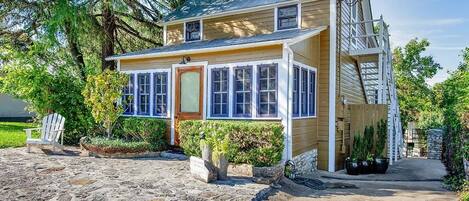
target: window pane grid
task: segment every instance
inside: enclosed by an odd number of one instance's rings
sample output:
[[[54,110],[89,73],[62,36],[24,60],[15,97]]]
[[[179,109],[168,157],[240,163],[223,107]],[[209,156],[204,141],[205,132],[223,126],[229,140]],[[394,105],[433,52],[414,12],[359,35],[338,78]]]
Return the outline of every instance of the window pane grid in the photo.
[[[309,115],[311,116],[315,116],[316,114],[316,102],[315,98],[316,88],[316,72],[314,71],[310,71],[309,88]]]
[[[149,115],[150,101],[150,76],[149,72],[144,74],[138,74],[138,114],[143,115]]]
[[[298,65],[294,65],[293,76],[293,117],[314,117],[316,114],[316,71],[312,70],[305,67],[301,67]]]
[[[301,115],[303,116],[307,116],[308,114],[308,98],[307,94],[308,88],[308,72],[306,69],[302,69],[301,72],[301,78],[302,76],[301,85]]]
[[[186,33],[185,39],[186,37],[186,41],[191,41],[200,40],[201,36],[200,34],[200,30],[201,26],[200,21],[195,21],[191,22],[187,22],[185,25]]]
[[[133,114],[134,112],[134,107],[133,109],[134,101],[134,76],[135,75],[131,74],[129,76],[129,81],[125,87],[124,86],[122,101],[122,105],[124,110],[124,114]]]
[[[296,28],[298,25],[298,7],[297,5],[293,5],[291,6],[290,6],[278,8],[277,17],[277,29],[280,30],[292,28]]]
[[[228,116],[228,68],[221,68],[217,69],[213,69],[212,72],[212,108],[211,115],[221,117]]]
[[[154,112],[155,116],[165,116],[167,113],[167,73],[165,72],[163,73],[155,73],[154,76]]]
[[[252,66],[247,66],[245,67],[235,67],[234,74],[234,103],[235,103],[233,111],[234,111],[234,116],[242,116],[247,117],[251,116],[251,84]]]
[[[298,117],[299,115],[299,85],[300,77],[299,72],[300,74],[300,70],[299,66],[294,65],[294,69],[293,88],[293,115],[294,117]]]
[[[277,115],[277,64],[270,65],[258,65],[259,73],[259,80],[258,109],[258,116],[265,117],[272,117]]]

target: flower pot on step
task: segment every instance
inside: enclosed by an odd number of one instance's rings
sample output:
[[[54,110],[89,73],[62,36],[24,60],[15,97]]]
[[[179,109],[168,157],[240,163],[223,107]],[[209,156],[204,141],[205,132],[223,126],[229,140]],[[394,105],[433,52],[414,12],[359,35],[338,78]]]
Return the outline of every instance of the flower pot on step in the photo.
[[[385,174],[388,168],[389,164],[389,158],[375,158],[374,161],[374,172],[380,174]]]
[[[346,168],[347,174],[352,175],[358,175],[360,172],[359,163],[355,160],[353,160],[349,158],[347,158],[346,161]]]

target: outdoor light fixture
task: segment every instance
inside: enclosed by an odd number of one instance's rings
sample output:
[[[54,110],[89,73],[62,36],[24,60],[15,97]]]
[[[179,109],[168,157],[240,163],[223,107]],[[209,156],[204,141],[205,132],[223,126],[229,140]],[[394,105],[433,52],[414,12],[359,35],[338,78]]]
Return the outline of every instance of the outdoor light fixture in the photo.
[[[191,61],[191,58],[188,56],[183,56],[182,59],[183,60],[179,63],[182,64],[186,64]]]

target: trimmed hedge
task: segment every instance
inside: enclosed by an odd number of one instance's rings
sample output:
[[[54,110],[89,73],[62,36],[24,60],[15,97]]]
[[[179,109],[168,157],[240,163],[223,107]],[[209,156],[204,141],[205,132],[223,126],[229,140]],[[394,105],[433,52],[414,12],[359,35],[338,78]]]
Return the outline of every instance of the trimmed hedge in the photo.
[[[149,118],[129,117],[119,119],[119,120],[114,130],[116,137],[120,138],[124,138],[130,141],[140,141],[147,142],[150,146],[150,150],[155,151],[163,150],[166,146],[166,142],[164,138],[166,133],[166,122],[161,119]]]
[[[271,166],[278,164],[281,160],[284,147],[283,138],[283,127],[280,123],[274,122],[242,121],[217,121],[188,120],[179,122],[180,144],[186,155],[201,157],[200,142],[200,138],[201,134],[208,135],[215,132],[229,136],[229,146],[227,156],[228,161],[239,164],[244,163],[251,164],[258,167]]]

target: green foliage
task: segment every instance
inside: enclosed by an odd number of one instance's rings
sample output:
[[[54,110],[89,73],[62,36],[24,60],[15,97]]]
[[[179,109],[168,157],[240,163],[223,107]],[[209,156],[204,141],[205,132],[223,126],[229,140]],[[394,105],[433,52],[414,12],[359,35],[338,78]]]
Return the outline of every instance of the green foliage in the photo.
[[[25,146],[26,138],[26,134],[24,130],[24,129],[29,128],[33,128],[37,127],[37,125],[33,123],[13,122],[0,122],[0,149],[4,148],[17,147],[21,147]],[[32,131],[32,137],[37,138],[41,137],[39,132],[33,132]]]
[[[377,125],[377,136],[376,149],[375,151],[376,157],[381,158],[385,157],[387,155],[384,152],[386,146],[387,134],[387,124],[385,119],[383,119],[379,121]]]
[[[463,158],[468,156],[469,138],[469,71],[469,48],[466,48],[463,52],[463,61],[455,72],[451,73],[450,77],[442,83],[438,84],[434,87],[435,93],[439,95],[436,97],[439,107],[442,108],[446,130],[443,140],[443,155],[442,160],[448,170],[448,174],[445,178],[445,182],[450,189],[457,190],[461,189],[464,179],[464,175]]]
[[[374,128],[371,124],[371,126],[367,126],[364,131],[364,139],[363,137],[364,148],[366,152],[367,157],[372,154],[372,151],[374,143]]]
[[[366,154],[365,147],[363,141],[363,137],[359,134],[358,133],[354,135],[353,146],[351,156],[351,158],[353,161],[364,160],[366,159]]]
[[[181,121],[179,124],[180,139],[181,145],[187,155],[196,156],[201,156],[200,143],[200,137],[203,133],[209,141],[220,148],[214,148],[224,153],[226,149],[226,156],[228,161],[236,163],[246,163],[258,166],[269,166],[276,165],[281,160],[284,146],[283,141],[283,128],[280,123],[268,122],[244,121],[207,121],[191,120],[189,121]],[[223,142],[215,143],[213,142],[214,138]]]
[[[431,78],[436,74],[438,70],[442,69],[440,65],[436,62],[434,60],[432,56],[422,56],[422,55],[430,44],[427,39],[419,40],[417,38],[412,40],[403,47],[398,47],[393,50],[393,68],[395,76],[398,97],[401,114],[402,125],[406,127],[408,122],[417,120],[419,118],[421,111],[432,111],[432,98],[433,94],[430,88],[426,83],[426,79]]]
[[[123,108],[121,104],[118,104],[118,100],[122,97],[122,91],[124,87],[128,82],[128,76],[122,73],[114,71],[106,70],[100,74],[88,77],[87,82],[82,94],[85,98],[84,103],[89,107],[94,118],[96,123],[100,123],[107,131],[108,137],[110,137],[112,132],[112,127],[117,120],[123,113]]]
[[[87,135],[93,127],[93,122],[91,114],[84,104],[84,100],[81,94],[84,84],[82,80],[77,76],[79,73],[73,65],[69,66],[69,62],[61,50],[57,50],[55,57],[62,59],[61,62],[48,60],[52,53],[48,51],[50,47],[46,44],[35,44],[31,50],[20,52],[13,51],[6,46],[0,48],[0,57],[3,61],[3,67],[0,71],[0,93],[6,93],[23,100],[28,103],[28,110],[36,114],[37,119],[42,119],[42,117],[50,113],[57,112],[66,118],[65,125],[64,142],[67,144],[76,144],[80,137]]]
[[[459,193],[459,200],[462,201],[469,201],[469,181],[465,181],[465,182],[462,189]]]
[[[166,133],[166,123],[164,120],[152,118],[137,118],[131,117],[129,118],[123,118],[121,124],[121,129],[124,136],[129,139],[136,141],[142,141],[146,142],[151,146],[151,150],[155,151],[162,150],[165,146],[165,141],[164,137]]]
[[[109,153],[131,153],[144,152],[149,150],[150,148],[150,144],[146,142],[142,141],[126,141],[122,139],[111,139],[99,137],[92,137],[94,138],[89,138],[85,146],[93,150],[100,150],[100,152]]]

